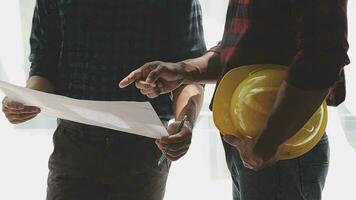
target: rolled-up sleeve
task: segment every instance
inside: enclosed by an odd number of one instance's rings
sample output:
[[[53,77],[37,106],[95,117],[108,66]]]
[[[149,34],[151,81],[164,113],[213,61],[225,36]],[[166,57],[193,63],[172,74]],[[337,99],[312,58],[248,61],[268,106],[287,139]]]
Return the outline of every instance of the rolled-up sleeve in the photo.
[[[35,75],[44,77],[49,80],[53,83],[57,72],[60,47],[60,27],[58,10],[55,1],[45,0],[37,0],[36,3],[33,18],[30,40],[31,54],[30,52],[29,60],[31,63],[29,75],[30,77]]]
[[[296,87],[308,90],[321,89],[326,89],[331,87],[339,79],[339,75],[343,67],[349,63],[349,59],[347,53],[348,48],[347,35],[347,14],[346,10],[347,6],[347,0],[317,0],[315,1],[305,1],[303,10],[298,17],[298,36],[297,43],[298,51],[293,60],[287,79],[290,84]]]
[[[213,52],[217,54],[221,54],[221,48],[222,50],[221,43],[220,41],[216,46],[214,46],[207,51],[209,52]]]
[[[199,0],[181,0],[177,1],[170,2],[170,12],[168,16],[172,17],[170,21],[170,29],[168,32],[170,40],[168,44],[169,57],[170,61],[179,61],[184,60],[189,58],[198,57],[202,55],[206,52],[206,47],[204,38],[204,34],[202,22],[202,13],[201,6]]]

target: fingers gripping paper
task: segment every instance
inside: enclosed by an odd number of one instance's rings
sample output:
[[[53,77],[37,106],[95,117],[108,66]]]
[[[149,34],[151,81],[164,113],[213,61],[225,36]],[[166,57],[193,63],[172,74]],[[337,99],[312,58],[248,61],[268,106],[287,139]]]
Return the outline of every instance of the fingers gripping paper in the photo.
[[[137,102],[115,101],[101,101],[79,100],[57,95],[46,93],[17,86],[1,81],[0,82],[0,88],[10,99],[24,104],[41,108],[41,112],[47,115],[58,118],[65,119],[77,122],[111,129],[153,138],[160,138],[164,136],[168,136],[167,130],[163,125],[152,106],[149,102]]]

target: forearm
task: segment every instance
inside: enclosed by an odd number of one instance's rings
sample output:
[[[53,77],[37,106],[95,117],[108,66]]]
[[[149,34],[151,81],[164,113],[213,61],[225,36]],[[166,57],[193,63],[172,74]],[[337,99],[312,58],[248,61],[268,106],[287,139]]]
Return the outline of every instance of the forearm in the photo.
[[[185,115],[187,116],[187,120],[192,127],[193,128],[200,111],[203,103],[204,90],[202,86],[198,84],[190,84],[188,85],[184,85],[179,88],[174,92],[174,96],[173,109],[175,116],[176,120],[182,120]]]
[[[279,146],[284,142],[296,134],[304,125],[321,105],[327,94],[328,89],[314,90],[310,91],[304,90],[294,87],[288,83],[284,82],[281,87],[277,96],[277,98],[270,115],[266,123],[265,127],[256,143],[255,152],[263,157],[268,157],[276,152]]]
[[[200,57],[183,61],[181,63],[184,67],[186,71],[185,82],[186,83],[188,84],[193,83],[214,83],[216,82],[221,70],[220,56],[217,53],[213,52],[207,52],[207,53]]]
[[[48,93],[53,93],[54,91],[54,86],[48,79],[41,76],[31,76],[27,81],[27,85],[26,87],[31,89],[40,91]]]

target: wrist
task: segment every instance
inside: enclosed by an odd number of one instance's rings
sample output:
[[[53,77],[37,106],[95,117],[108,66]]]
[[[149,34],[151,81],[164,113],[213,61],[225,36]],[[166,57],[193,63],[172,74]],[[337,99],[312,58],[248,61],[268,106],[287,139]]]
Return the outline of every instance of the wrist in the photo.
[[[187,60],[185,61],[179,62],[183,70],[183,83],[186,84],[190,84],[198,81],[198,78],[201,73],[199,66],[198,66],[191,60]]]
[[[262,134],[257,140],[253,150],[256,155],[262,158],[267,159],[273,156],[277,152],[280,145],[278,142],[271,137],[271,134],[267,135],[266,134]]]

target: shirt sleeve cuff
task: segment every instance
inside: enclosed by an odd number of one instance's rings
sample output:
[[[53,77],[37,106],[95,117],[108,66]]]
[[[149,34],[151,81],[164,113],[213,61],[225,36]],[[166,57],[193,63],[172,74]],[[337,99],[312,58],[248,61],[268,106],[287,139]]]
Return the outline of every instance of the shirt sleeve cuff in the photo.
[[[219,54],[221,53],[221,43],[220,41],[217,45],[209,49],[208,52],[213,52]]]
[[[307,90],[329,89],[340,77],[340,72],[345,65],[349,64],[349,59],[346,53],[342,52],[333,52],[313,54],[309,54],[304,51],[300,51],[295,57],[287,76],[285,80],[290,84],[295,87]]]
[[[36,76],[40,76],[47,79],[53,84],[54,84],[55,80],[55,72],[51,70],[46,70],[48,69],[40,67],[41,65],[42,64],[38,64],[32,63],[30,67],[29,76],[29,77]]]

